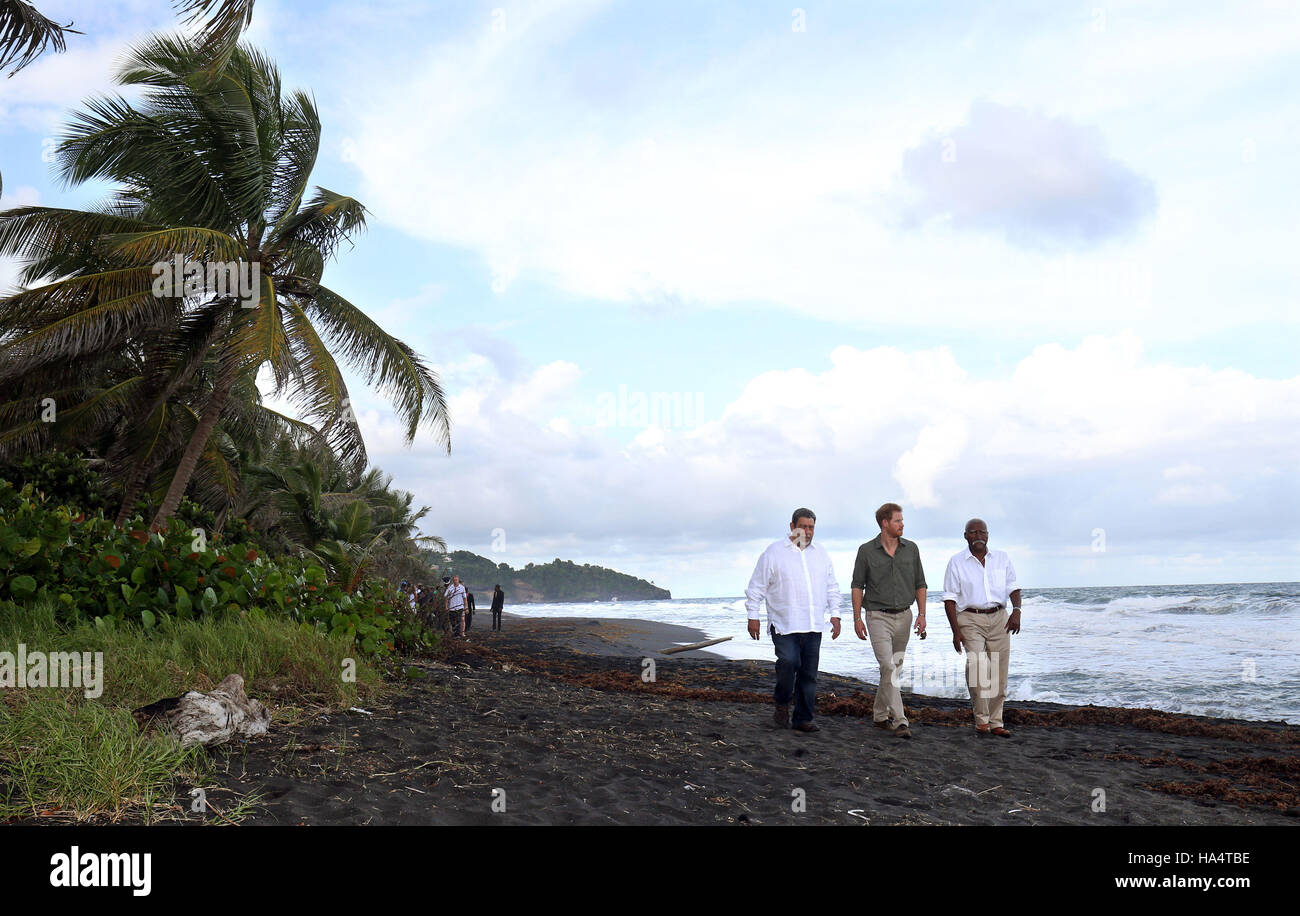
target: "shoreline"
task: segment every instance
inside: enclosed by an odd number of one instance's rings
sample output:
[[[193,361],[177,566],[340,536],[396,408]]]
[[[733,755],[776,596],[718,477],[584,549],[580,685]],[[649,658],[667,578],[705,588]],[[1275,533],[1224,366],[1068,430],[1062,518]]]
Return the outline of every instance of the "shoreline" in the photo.
[[[256,795],[247,824],[399,824],[424,825],[597,824],[1256,825],[1300,825],[1300,727],[1127,709],[1008,701],[1009,740],[975,735],[967,700],[904,695],[915,738],[903,741],[871,725],[871,684],[838,675],[819,677],[817,719],[822,731],[809,735],[774,728],[771,721],[772,662],[729,660],[700,649],[663,657],[657,650],[704,637],[694,628],[635,619],[503,617],[503,631],[490,631],[490,615],[476,614],[468,643],[453,639],[437,658],[406,659],[407,680],[392,683],[366,710],[323,714],[294,726],[272,726],[268,736],[211,751],[217,773],[204,788],[216,810],[226,811]],[[162,823],[199,823],[200,818],[180,812]],[[646,680],[645,658],[654,658],[654,678]]]
[[[615,618],[578,616],[548,617],[504,613],[504,620],[514,619],[523,622],[546,622],[545,627],[564,625],[567,638],[587,640],[582,651],[590,651],[597,644],[621,646],[621,653],[613,651],[604,654],[638,653],[658,657],[657,650],[671,645],[703,641],[716,637],[706,631],[693,627],[642,618]],[[1214,723],[1225,723],[1244,727],[1269,726],[1300,729],[1300,724],[1281,719],[1258,719],[1179,712],[1144,706],[1123,706],[1065,703],[1043,700],[1008,700],[1006,710],[1016,708],[1036,711],[1103,710],[1123,710]],[[969,708],[968,696],[948,697],[913,692],[903,687],[904,700],[912,698],[925,704]],[[827,666],[827,655],[823,653],[819,681],[831,676],[858,685],[861,689],[874,690],[875,684],[857,675],[837,672]],[[678,653],[676,658],[709,658],[722,663],[749,664],[753,659],[737,659],[704,649]],[[599,628],[591,627],[593,632],[580,635],[579,630],[591,622],[613,628],[604,636],[597,635]],[[774,656],[757,663],[767,665],[768,673],[773,673]],[[771,644],[764,638],[763,642],[770,651]],[[852,632],[851,621],[846,630]]]
[[[638,618],[532,617],[513,616],[518,625],[529,625],[530,638],[541,643],[550,635],[548,648],[616,658],[653,657],[657,664],[674,660],[707,660],[719,666],[737,666],[767,681],[765,692],[770,696],[774,674],[774,657],[768,660],[734,659],[700,648],[662,657],[657,650],[677,644],[696,642],[711,638],[707,632],[692,627]],[[1115,717],[1147,717],[1230,728],[1259,729],[1295,735],[1300,745],[1300,726],[1283,720],[1261,720],[1171,712],[1151,707],[1105,706],[1034,700],[1006,700],[1005,709],[1014,719],[1016,712],[1062,715],[1109,715]],[[874,694],[875,683],[855,676],[820,670],[818,681],[818,716],[822,715],[827,682],[837,691],[854,691]],[[970,711],[970,698],[937,696],[917,693],[903,688],[904,706],[924,709]],[[512,616],[503,617],[503,628]]]
[[[659,649],[705,637],[694,628],[635,619],[504,617],[501,633],[481,626],[477,613],[468,644],[453,641],[440,661],[417,662],[427,677],[397,691],[381,708],[310,726],[297,739],[304,748],[346,728],[356,754],[350,765],[326,750],[294,756],[293,772],[312,774],[309,780],[259,772],[265,764],[250,747],[243,785],[269,779],[268,804],[251,823],[563,824],[966,824],[1167,825],[1300,823],[1300,758],[1300,727],[1137,710],[1022,702],[1007,703],[1011,739],[981,738],[972,731],[968,700],[906,696],[916,738],[899,741],[870,722],[870,684],[834,674],[819,680],[818,734],[776,730],[771,723],[772,662],[728,660],[701,649],[662,657]],[[806,811],[791,811],[793,790],[806,791]],[[655,658],[656,680],[646,683],[642,659]],[[493,789],[504,791],[506,811],[492,811]],[[1095,811],[1100,788],[1107,810]]]

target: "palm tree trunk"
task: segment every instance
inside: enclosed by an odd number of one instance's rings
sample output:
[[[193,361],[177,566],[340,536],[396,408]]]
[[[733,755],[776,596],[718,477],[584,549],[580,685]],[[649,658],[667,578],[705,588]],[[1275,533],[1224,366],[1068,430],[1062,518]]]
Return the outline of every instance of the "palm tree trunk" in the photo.
[[[124,489],[124,496],[115,523],[116,527],[121,528],[133,510],[148,478],[148,462],[141,462],[134,467],[129,476]]]
[[[196,359],[181,372],[164,383],[155,378],[150,387],[155,393],[148,408],[139,415],[147,418],[165,404],[186,384],[196,375],[200,367],[201,361]],[[123,502],[116,521],[116,526],[120,528],[124,525],[149,478],[149,474],[158,463],[151,456],[136,466],[128,480]],[[206,349],[210,348],[211,341],[220,331],[220,326],[208,335]]]
[[[164,500],[151,524],[151,531],[162,531],[170,518],[176,511],[211,435],[220,418],[236,380],[235,372],[227,370],[220,377],[181,458]]]

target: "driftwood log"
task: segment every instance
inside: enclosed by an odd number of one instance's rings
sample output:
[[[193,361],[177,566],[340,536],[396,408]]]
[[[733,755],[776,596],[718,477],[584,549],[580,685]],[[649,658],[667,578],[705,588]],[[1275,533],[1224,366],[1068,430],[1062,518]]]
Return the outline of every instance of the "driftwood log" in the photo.
[[[720,643],[732,639],[731,635],[726,637],[716,638],[685,645],[670,647],[659,650],[660,654],[672,654],[702,648]]]
[[[190,691],[180,697],[166,698],[133,710],[133,717],[142,729],[164,726],[177,733],[183,746],[218,744],[237,736],[248,738],[268,733],[271,716],[262,703],[245,695],[243,678],[237,674],[230,674],[211,692]]]

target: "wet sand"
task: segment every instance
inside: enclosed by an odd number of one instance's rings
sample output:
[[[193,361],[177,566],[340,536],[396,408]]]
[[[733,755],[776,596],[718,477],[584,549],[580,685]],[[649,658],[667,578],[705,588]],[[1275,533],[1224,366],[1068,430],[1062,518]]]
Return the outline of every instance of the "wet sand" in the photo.
[[[1009,740],[975,735],[967,701],[904,694],[915,738],[901,741],[870,723],[872,684],[827,674],[819,680],[818,734],[779,730],[771,722],[772,663],[724,660],[703,650],[662,656],[656,650],[705,638],[697,631],[649,621],[506,617],[503,632],[490,632],[479,613],[467,644],[455,642],[437,659],[411,660],[412,677],[362,712],[323,715],[304,725],[276,728],[264,739],[217,751],[221,772],[206,792],[219,809],[255,792],[262,797],[246,824],[810,824],[1300,825],[1300,727],[1183,716],[1154,711],[1008,702]],[[644,680],[643,658],[655,658],[655,681]]]

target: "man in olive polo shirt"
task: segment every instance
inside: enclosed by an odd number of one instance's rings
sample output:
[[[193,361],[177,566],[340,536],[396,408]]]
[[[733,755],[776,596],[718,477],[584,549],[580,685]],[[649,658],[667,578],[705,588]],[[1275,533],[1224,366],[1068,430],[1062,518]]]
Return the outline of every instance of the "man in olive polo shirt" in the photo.
[[[859,639],[869,639],[880,667],[880,676],[874,704],[873,717],[876,727],[891,730],[899,739],[911,737],[901,697],[898,678],[912,626],[911,606],[914,600],[918,604],[915,632],[924,637],[926,626],[925,612],[927,588],[918,545],[902,538],[904,526],[901,506],[886,502],[875,513],[881,534],[859,547],[852,578],[852,605],[855,631]],[[866,623],[861,614],[866,609]]]

